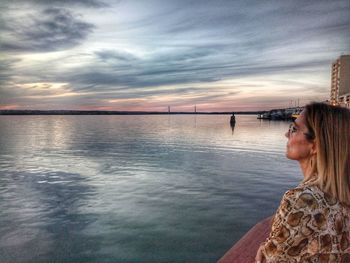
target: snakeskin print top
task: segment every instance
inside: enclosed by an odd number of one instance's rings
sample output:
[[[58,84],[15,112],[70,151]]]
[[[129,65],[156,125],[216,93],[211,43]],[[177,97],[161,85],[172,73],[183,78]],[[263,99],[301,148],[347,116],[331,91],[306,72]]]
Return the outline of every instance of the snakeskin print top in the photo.
[[[271,263],[294,262],[333,262],[331,263],[341,262],[345,254],[350,254],[350,208],[342,205],[337,200],[322,192],[317,186],[313,186],[306,184],[300,184],[299,186],[285,193],[274,218],[270,235],[262,245],[263,262]]]

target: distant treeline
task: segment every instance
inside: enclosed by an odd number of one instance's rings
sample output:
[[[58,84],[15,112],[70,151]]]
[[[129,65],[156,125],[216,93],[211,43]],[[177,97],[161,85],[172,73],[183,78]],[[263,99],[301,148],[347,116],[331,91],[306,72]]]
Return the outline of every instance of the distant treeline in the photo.
[[[217,114],[215,115],[224,114],[246,114],[253,115],[265,113],[261,111],[251,111],[229,112],[159,112],[137,111],[92,111],[70,110],[0,110],[0,115],[167,115],[172,114],[170,115],[181,114]]]

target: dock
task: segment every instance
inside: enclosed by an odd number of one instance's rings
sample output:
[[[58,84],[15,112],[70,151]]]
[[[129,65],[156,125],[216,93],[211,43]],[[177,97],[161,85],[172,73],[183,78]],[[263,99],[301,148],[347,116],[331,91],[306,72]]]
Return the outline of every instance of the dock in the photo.
[[[290,108],[280,109],[275,109],[258,114],[258,119],[269,120],[283,120],[290,121],[296,119],[300,114],[304,108],[305,107],[294,107]]]

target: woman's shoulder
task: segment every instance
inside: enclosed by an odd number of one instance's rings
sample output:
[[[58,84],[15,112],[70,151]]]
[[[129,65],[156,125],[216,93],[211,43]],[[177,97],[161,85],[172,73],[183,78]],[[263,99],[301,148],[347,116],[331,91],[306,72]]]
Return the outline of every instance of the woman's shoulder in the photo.
[[[325,196],[324,195],[322,191],[316,186],[308,184],[302,183],[297,186],[297,187],[287,190],[282,198],[285,199],[291,202],[297,202],[299,206],[314,206],[318,203],[316,202]]]
[[[335,198],[328,194],[323,192],[316,184],[306,183],[301,183],[296,187],[287,191],[284,195],[282,201],[283,202],[288,204],[296,210],[320,210],[329,209],[342,211],[347,210],[349,213],[350,211],[349,207],[344,206]]]
[[[319,209],[322,198],[322,194],[315,187],[306,185],[305,184],[301,184],[296,187],[288,190],[284,194],[279,207],[278,212],[284,215],[297,213],[299,211],[303,211],[303,213],[307,210],[312,210]]]

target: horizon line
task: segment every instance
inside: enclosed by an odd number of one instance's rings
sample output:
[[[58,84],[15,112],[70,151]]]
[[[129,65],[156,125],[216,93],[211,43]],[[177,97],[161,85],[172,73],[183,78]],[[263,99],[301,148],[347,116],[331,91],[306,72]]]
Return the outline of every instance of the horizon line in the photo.
[[[168,114],[257,114],[262,113],[268,111],[202,111],[197,112],[181,111],[168,112],[166,111],[125,111],[103,110],[28,110],[4,109],[0,111],[0,115],[31,115],[40,114],[44,115],[46,114],[57,115],[61,114],[70,115],[81,115],[85,114],[90,115],[125,115],[129,114],[130,115],[135,114],[133,115],[139,114],[137,115],[146,114],[159,114],[163,115]]]

